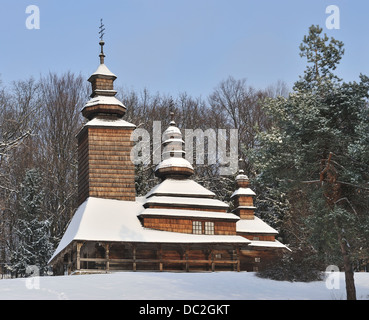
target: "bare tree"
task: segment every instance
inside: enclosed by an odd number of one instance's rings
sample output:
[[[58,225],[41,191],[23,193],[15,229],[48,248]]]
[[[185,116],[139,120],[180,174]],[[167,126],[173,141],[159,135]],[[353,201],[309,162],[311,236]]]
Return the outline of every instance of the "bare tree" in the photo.
[[[46,190],[45,201],[47,210],[46,215],[52,222],[52,235],[58,238],[62,235],[67,224],[73,215],[76,207],[77,183],[77,141],[76,136],[82,125],[81,109],[88,98],[87,84],[85,84],[82,76],[77,76],[69,72],[59,76],[55,73],[51,73],[47,76],[40,79],[40,88],[41,104],[39,125],[37,129],[38,149],[39,147],[38,160],[45,178]]]
[[[209,103],[211,107],[212,119],[218,122],[213,124],[219,127],[238,129],[239,137],[239,150],[240,156],[244,161],[245,169],[247,173],[252,173],[252,165],[248,160],[247,155],[247,151],[255,147],[257,143],[256,136],[258,132],[266,129],[269,125],[268,119],[262,109],[262,101],[267,95],[267,91],[259,90],[247,85],[246,79],[237,80],[233,77],[229,77],[218,85],[209,97]]]
[[[17,217],[16,211],[19,179],[22,174],[22,165],[19,165],[25,160],[26,155],[19,156],[18,151],[32,135],[32,116],[35,112],[37,108],[37,95],[38,85],[33,78],[26,81],[22,81],[14,82],[9,89],[5,88],[0,88],[0,257],[1,269],[4,267],[4,262],[8,261],[8,256],[13,247],[13,229],[14,223]],[[0,269],[0,273],[5,271]]]

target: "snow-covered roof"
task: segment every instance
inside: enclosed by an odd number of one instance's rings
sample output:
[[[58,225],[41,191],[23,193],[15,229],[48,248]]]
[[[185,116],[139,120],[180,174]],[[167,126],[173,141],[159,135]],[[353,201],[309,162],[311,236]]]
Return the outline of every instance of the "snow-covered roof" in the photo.
[[[167,205],[171,204],[174,206],[178,205],[183,206],[192,206],[209,208],[214,207],[228,209],[229,207],[227,204],[217,199],[203,198],[184,197],[168,196],[152,196],[145,201],[145,204],[158,204]]]
[[[241,173],[237,175],[235,179],[236,181],[239,180],[249,180],[248,176],[242,173]]]
[[[271,227],[259,218],[254,215],[254,219],[249,220],[245,219],[242,219],[236,222],[236,232],[239,233],[262,234],[271,234],[275,235],[279,233],[275,229]],[[256,240],[252,240],[248,247],[253,247],[276,248],[283,248],[291,251],[289,248],[277,240],[272,241]]]
[[[259,218],[255,216],[254,217],[254,218],[249,220],[247,219],[243,219],[239,220],[236,224],[236,230],[237,232],[246,233],[259,233],[274,234],[278,234],[278,232],[273,228]]]
[[[110,96],[114,96],[118,93],[117,92],[116,90],[102,89],[95,89],[94,91],[95,95]]]
[[[99,75],[111,76],[117,78],[117,76],[110,71],[105,64],[100,64],[96,71],[90,76]]]
[[[178,138],[170,138],[166,140],[162,143],[164,144],[168,144],[170,143],[177,144],[181,144],[179,145],[186,143],[182,140],[184,139]]]
[[[193,168],[191,164],[186,159],[178,157],[172,157],[162,161],[157,165],[156,170],[158,170],[162,168],[175,167],[183,167],[188,168],[193,170]]]
[[[64,249],[74,240],[89,241],[132,242],[171,243],[228,243],[247,244],[251,241],[241,236],[223,235],[205,235],[189,234],[161,231],[144,228],[137,217],[144,209],[141,203],[134,201],[122,201],[90,197],[78,208],[56,250],[49,261],[49,263]]]
[[[172,127],[172,125],[168,127],[163,133],[164,140],[166,140],[170,138],[171,136],[176,137],[182,137],[182,136],[181,132],[179,128],[173,125]]]
[[[249,247],[256,247],[273,248],[283,248],[288,250],[291,251],[288,247],[277,240],[271,241],[265,241],[255,240],[251,240],[251,242],[249,245]]]
[[[112,96],[101,96],[99,95],[95,97],[91,99],[90,99],[84,107],[84,108],[102,104],[103,105],[116,105],[126,108],[121,101],[119,101],[116,97]]]
[[[174,209],[163,209],[147,208],[138,215],[143,216],[163,216],[180,217],[203,218],[220,219],[235,220],[239,220],[239,217],[233,214],[229,213],[216,212],[208,211],[188,210]]]
[[[254,210],[257,208],[254,206],[239,206],[236,208],[232,210],[235,211],[238,209],[249,209]]]
[[[126,121],[122,119],[116,119],[112,120],[108,119],[104,119],[94,118],[85,124],[85,126],[90,126],[117,127],[132,127],[130,128],[136,127],[135,125]]]
[[[253,191],[249,188],[241,188],[243,187],[239,188],[232,194],[231,198],[232,198],[238,195],[245,195],[252,196],[256,196],[255,192]]]
[[[213,198],[216,196],[215,193],[205,188],[198,183],[194,181],[189,179],[181,180],[170,179],[166,179],[158,185],[154,187],[151,191],[146,194],[146,199],[154,195],[180,195],[196,197],[200,197]]]

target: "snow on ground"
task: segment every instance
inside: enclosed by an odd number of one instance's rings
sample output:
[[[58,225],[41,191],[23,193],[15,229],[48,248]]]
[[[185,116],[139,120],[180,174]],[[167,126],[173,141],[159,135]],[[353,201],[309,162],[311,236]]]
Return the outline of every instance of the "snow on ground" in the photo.
[[[189,273],[165,273],[124,272],[120,273],[70,276],[32,278],[22,279],[8,279],[0,280],[0,300],[56,300],[60,299],[71,300],[87,300],[91,299],[102,300],[217,300],[342,300],[346,298],[345,289],[344,274],[340,272],[339,289],[328,289],[325,281],[306,283],[296,283],[276,281],[258,278],[254,273],[239,272]],[[355,273],[355,281],[358,299],[369,300],[369,273]]]

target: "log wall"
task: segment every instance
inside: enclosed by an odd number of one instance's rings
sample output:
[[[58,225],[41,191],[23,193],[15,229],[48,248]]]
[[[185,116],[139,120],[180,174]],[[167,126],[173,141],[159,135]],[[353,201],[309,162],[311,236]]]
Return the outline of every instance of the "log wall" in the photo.
[[[202,233],[205,234],[205,222],[208,221],[214,222],[214,235],[236,235],[236,223],[233,221],[227,221],[206,219],[199,219],[195,218],[191,219],[176,218],[160,217],[143,217],[143,227],[148,228],[164,231],[177,232],[191,234],[193,233],[193,221],[202,221]]]
[[[114,89],[114,85],[113,84],[114,80],[110,79],[99,78],[95,78],[93,82],[92,83],[92,89],[93,91],[98,90],[112,90]]]
[[[240,269],[246,271],[251,272],[255,272],[264,270],[264,269],[272,267],[276,260],[281,258],[281,255],[283,251],[282,249],[272,249],[274,250],[268,249],[251,249],[247,250],[240,250]]]
[[[83,203],[88,197],[93,197],[131,201],[135,201],[135,167],[129,155],[134,144],[130,139],[133,128],[95,127],[85,127],[79,135],[79,165],[78,172],[79,194],[79,204]]]
[[[239,196],[237,197],[236,197],[234,202],[236,209],[239,206],[252,206],[254,205],[253,198],[250,196]]]
[[[237,208],[232,212],[237,215],[242,219],[249,220],[253,220],[254,218],[254,209],[241,209]]]

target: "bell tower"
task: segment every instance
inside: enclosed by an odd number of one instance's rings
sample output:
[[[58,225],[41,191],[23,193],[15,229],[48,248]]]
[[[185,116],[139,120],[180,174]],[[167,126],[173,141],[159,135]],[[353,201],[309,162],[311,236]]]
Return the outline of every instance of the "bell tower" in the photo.
[[[91,98],[87,103],[82,110],[83,116],[89,120],[78,134],[78,193],[79,204],[81,204],[89,197],[93,197],[131,201],[135,201],[135,167],[130,157],[131,150],[133,146],[133,142],[130,138],[136,126],[122,119],[126,112],[126,108],[121,101],[116,98],[116,92],[113,84],[117,77],[105,65],[104,42],[103,38],[104,32],[103,25],[101,22],[100,31],[100,43],[101,49],[100,56],[100,64],[96,71],[92,74],[88,80],[92,86],[92,91]]]

